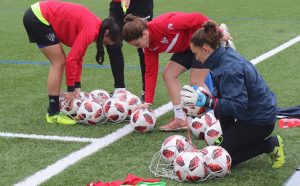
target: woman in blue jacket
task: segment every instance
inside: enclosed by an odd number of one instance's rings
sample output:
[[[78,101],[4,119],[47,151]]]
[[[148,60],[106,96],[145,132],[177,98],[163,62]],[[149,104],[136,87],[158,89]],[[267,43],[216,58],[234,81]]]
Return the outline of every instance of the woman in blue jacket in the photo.
[[[276,118],[276,99],[275,95],[269,88],[252,63],[248,61],[237,52],[231,48],[225,48],[221,46],[220,41],[222,37],[222,33],[217,28],[217,24],[213,21],[207,21],[203,27],[195,32],[192,37],[190,46],[198,61],[202,61],[204,68],[210,68],[215,90],[213,97],[209,97],[198,91],[196,87],[185,85],[181,93],[181,97],[183,104],[190,105],[204,106],[213,109],[216,117],[220,120],[223,134],[220,138],[216,140],[215,144],[221,146],[227,150],[231,156],[233,166],[254,157],[264,153],[268,153],[272,161],[272,167],[277,168],[281,167],[285,161],[282,147],[283,143],[281,136],[273,136],[269,137],[274,129]]]

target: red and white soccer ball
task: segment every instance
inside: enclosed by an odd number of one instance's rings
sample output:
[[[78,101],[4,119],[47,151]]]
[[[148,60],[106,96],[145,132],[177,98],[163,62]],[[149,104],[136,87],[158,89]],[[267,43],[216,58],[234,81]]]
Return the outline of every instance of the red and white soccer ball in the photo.
[[[137,109],[131,116],[130,123],[133,127],[135,131],[143,133],[148,132],[154,131],[152,130],[154,129],[156,122],[156,117],[154,112],[148,109]]]
[[[77,118],[79,121],[80,122],[85,124],[92,125],[101,124],[100,122],[101,120],[102,122],[105,117],[103,109],[101,105],[93,101],[86,100],[84,101],[83,101],[78,109],[77,114]]]
[[[113,98],[117,98],[123,95],[124,94],[133,94],[129,91],[125,90],[117,90],[115,91],[114,92],[114,93],[112,97]]]
[[[211,110],[207,112],[201,117],[203,117],[208,127],[209,127],[216,122],[217,122],[217,120],[215,116],[214,117],[214,113],[213,110]]]
[[[211,125],[207,127],[204,138],[205,138],[205,141],[207,145],[214,145],[214,144],[218,138],[222,135],[222,129],[219,121],[217,121],[211,124]]]
[[[113,123],[117,123],[121,122],[126,119],[128,110],[128,106],[126,102],[120,101],[119,98],[111,98],[105,102],[103,106],[105,114],[108,119],[108,121]]]
[[[192,146],[184,136],[178,135],[173,135],[164,140],[160,150],[161,156],[163,160],[166,164],[172,164],[175,159],[179,153],[185,150],[189,150],[192,149]]]
[[[184,150],[186,151],[181,152],[176,158],[173,164],[175,173],[180,181],[194,182],[198,182],[202,180],[206,177],[207,171],[207,169],[204,163],[204,157],[200,152],[194,151]]]
[[[136,110],[139,104],[140,106],[141,102],[141,101],[139,97],[133,94],[129,94],[127,95],[128,111],[128,116],[130,117],[132,113],[132,112]]]
[[[189,128],[192,132],[193,134],[197,139],[204,140],[205,133],[206,131],[207,125],[203,117],[200,118],[196,117],[189,123]]]
[[[137,109],[138,105],[142,103],[141,102],[138,96],[135,95],[131,93],[127,93],[129,94],[119,94],[118,98],[120,101],[127,102],[128,108],[127,106],[128,110],[128,112],[127,113],[129,119],[133,111]]]
[[[209,177],[212,176],[217,178],[221,178],[225,176],[226,174],[230,173],[230,169],[232,161],[232,160],[228,152],[223,148],[219,146],[208,146],[204,148],[199,151],[204,155],[205,166],[206,165],[208,172]]]
[[[99,89],[91,91],[91,93],[90,94],[93,100],[102,105],[109,99],[110,99],[110,94],[106,91],[102,89]]]
[[[76,99],[64,99],[61,103],[60,101],[60,105],[61,109],[60,110],[64,113],[68,115],[76,115],[77,113],[77,111],[80,106],[82,102],[82,100],[80,99],[74,98]]]
[[[186,105],[182,105],[182,108],[183,110],[186,114],[188,116],[200,117],[202,114],[206,112],[206,111],[205,107],[191,106],[193,105],[188,106]]]
[[[79,98],[82,100],[93,100],[90,93],[84,92],[80,92],[79,94]]]

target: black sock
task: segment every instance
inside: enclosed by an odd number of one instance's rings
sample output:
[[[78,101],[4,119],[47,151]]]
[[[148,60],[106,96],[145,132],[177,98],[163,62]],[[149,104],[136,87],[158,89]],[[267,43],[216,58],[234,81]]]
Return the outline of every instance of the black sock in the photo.
[[[59,96],[53,96],[49,95],[48,98],[49,96],[49,105],[48,112],[50,116],[52,116],[58,114],[60,112],[59,101]]]

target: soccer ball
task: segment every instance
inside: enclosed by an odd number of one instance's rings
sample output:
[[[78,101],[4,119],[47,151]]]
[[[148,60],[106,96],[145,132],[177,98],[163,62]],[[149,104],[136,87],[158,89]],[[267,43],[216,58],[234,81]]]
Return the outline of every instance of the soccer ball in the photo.
[[[188,106],[186,105],[182,105],[182,108],[183,110],[186,114],[188,116],[200,117],[205,111],[206,113],[206,111],[205,107],[200,107],[192,105]]]
[[[185,150],[189,150],[193,148],[192,147],[191,145],[184,136],[178,135],[173,135],[169,137],[163,142],[163,143],[160,150],[161,156],[164,162],[168,164],[172,164],[175,159],[179,153]]]
[[[80,106],[82,102],[82,100],[80,99],[76,99],[76,98],[74,99],[64,99],[60,104],[61,109],[60,110],[64,113],[68,115],[76,115],[77,113],[77,111]]]
[[[182,152],[176,157],[176,158],[173,164],[175,173],[180,181],[195,182],[196,182],[200,181],[206,177],[207,169],[205,165],[204,164],[204,159],[203,155],[199,152],[195,151],[190,151],[186,150]]]
[[[219,146],[208,146],[204,148],[199,151],[204,155],[204,158],[205,164],[207,168],[209,176],[213,176],[217,178],[221,178],[223,177],[230,172],[230,169],[232,160],[228,152],[223,148]]]
[[[133,111],[137,109],[138,105],[142,103],[141,102],[138,96],[137,96],[133,94],[123,94],[123,96],[119,97],[119,99],[123,99],[121,98],[124,97],[127,99],[125,100],[128,104],[128,117],[130,117]]]
[[[128,107],[126,102],[121,101],[117,98],[111,98],[105,102],[103,106],[104,110],[105,113],[109,121],[113,123],[117,123],[121,122],[126,119],[128,110],[127,107]]]
[[[95,102],[87,100],[83,101],[78,109],[77,114],[78,121],[85,124],[92,125],[100,124],[100,121],[104,121],[103,120],[105,116],[104,115],[103,109],[101,105]]]
[[[145,132],[149,132],[153,130],[156,123],[156,117],[154,112],[148,109],[137,109],[131,116],[130,123],[133,127],[135,131],[145,133]]]
[[[132,93],[126,90],[116,90],[113,95],[112,98],[117,98],[123,95],[124,94],[130,94]]]
[[[132,113],[132,111],[133,111],[137,108],[140,103],[141,105],[141,102],[138,96],[134,95],[135,94],[127,93],[129,94],[123,93],[125,94],[118,94],[118,97],[117,97],[120,101],[127,102],[128,108],[127,106],[128,110],[127,114],[129,118],[130,118],[130,117]]]
[[[205,141],[207,145],[213,145],[215,143],[216,139],[220,137],[222,135],[222,131],[221,126],[219,121],[217,121],[215,122],[209,126],[207,128],[205,134]]]
[[[110,98],[110,94],[106,91],[102,89],[99,89],[91,91],[91,93],[90,94],[93,99],[93,100],[102,105]]]
[[[193,119],[192,119],[191,123],[188,124],[190,124],[189,127],[192,132],[197,139],[204,140],[205,133],[207,126],[207,125],[203,117],[200,118],[196,117]]]
[[[91,93],[84,92],[80,92],[79,95],[80,99],[83,100],[93,100],[90,94]]]
[[[217,120],[215,116],[214,117],[214,113],[213,110],[211,110],[207,112],[201,117],[203,117],[208,127],[209,127],[215,123],[216,121],[217,123]]]

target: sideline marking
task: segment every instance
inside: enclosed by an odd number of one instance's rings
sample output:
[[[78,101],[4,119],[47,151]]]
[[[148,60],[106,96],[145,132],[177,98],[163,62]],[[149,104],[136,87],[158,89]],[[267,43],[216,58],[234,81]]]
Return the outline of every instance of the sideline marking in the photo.
[[[30,134],[14,133],[0,132],[0,137],[18,138],[35,139],[52,140],[64,141],[77,142],[93,142],[97,140],[97,138],[86,138],[82,137],[64,136],[58,136],[44,135]]]
[[[50,165],[44,169],[39,171],[33,175],[29,177],[25,178],[25,180],[14,185],[19,186],[29,186],[38,185],[46,181],[52,177],[58,174],[68,167],[74,164],[80,160],[90,155],[103,148],[132,132],[133,131],[132,127],[129,131],[128,126],[131,126],[127,124],[124,128],[119,129],[115,132],[104,137],[99,139],[100,140],[95,142],[77,151],[70,154],[66,157],[57,161],[54,164]],[[264,60],[272,56],[293,45],[300,41],[300,36],[298,36],[293,39],[268,52],[265,53],[250,61],[255,65]],[[159,117],[172,109],[172,104],[170,102],[155,110],[155,114]],[[120,136],[115,136],[118,139],[113,139],[114,135],[118,132]],[[103,141],[103,139],[107,139],[109,141]]]
[[[288,179],[286,183],[284,183],[284,186],[297,186],[297,185],[299,186],[300,184],[300,167],[296,169],[292,176]]]
[[[300,41],[300,35],[290,40],[275,48],[251,60],[251,62],[255,65],[261,62],[266,59],[271,57],[276,54],[284,50]]]

